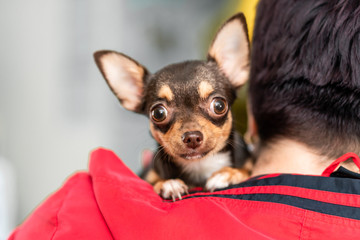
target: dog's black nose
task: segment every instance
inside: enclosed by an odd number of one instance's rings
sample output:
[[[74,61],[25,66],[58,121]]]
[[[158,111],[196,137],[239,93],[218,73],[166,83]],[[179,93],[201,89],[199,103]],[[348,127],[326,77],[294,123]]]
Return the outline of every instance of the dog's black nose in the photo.
[[[199,131],[193,131],[189,132],[185,132],[182,136],[182,140],[186,145],[188,147],[194,149],[198,148],[202,143],[203,141],[203,134]]]

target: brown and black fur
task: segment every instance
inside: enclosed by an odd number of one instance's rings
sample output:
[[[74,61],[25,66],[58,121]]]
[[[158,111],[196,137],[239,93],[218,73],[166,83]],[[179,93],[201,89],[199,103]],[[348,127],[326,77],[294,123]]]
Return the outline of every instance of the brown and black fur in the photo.
[[[148,170],[143,175],[144,179],[154,185],[154,189],[165,198],[175,198],[187,193],[188,187],[200,186],[212,191],[215,189],[238,183],[248,177],[248,172],[242,168],[250,155],[242,138],[234,131],[231,110],[231,106],[236,98],[236,90],[247,81],[249,69],[249,43],[245,19],[242,14],[237,14],[228,20],[219,31],[209,50],[208,59],[204,61],[188,61],[167,66],[157,72],[152,74],[136,61],[125,55],[112,51],[98,51],[94,55],[97,64],[112,90],[126,109],[149,116],[150,122],[150,130],[155,140],[159,143],[159,147]],[[211,172],[205,172],[207,167],[211,168]],[[192,168],[203,169],[192,172]]]
[[[176,93],[174,101],[171,104],[175,106],[176,110],[173,114],[172,119],[166,125],[154,125],[154,128],[164,134],[171,128],[176,120],[185,119],[192,120],[194,114],[199,114],[216,126],[221,128],[225,123],[231,113],[230,111],[225,115],[218,119],[213,118],[201,107],[204,102],[198,95],[197,88],[203,78],[211,82],[216,90],[213,95],[224,96],[227,100],[230,107],[236,99],[236,90],[230,83],[224,74],[220,72],[215,61],[211,60],[209,61],[189,61],[168,66],[163,69],[159,72],[154,74],[153,79],[149,80],[150,84],[146,88],[146,92],[145,105],[143,110],[145,114],[150,111],[150,103],[158,101],[156,95],[151,94],[164,85],[170,86],[171,90]],[[198,182],[182,171],[181,165],[177,164],[173,157],[160,148],[155,154],[152,167],[159,176],[164,179],[170,179],[181,178],[187,185],[196,186],[205,186],[205,181]],[[249,153],[243,140],[236,131],[232,130],[226,144],[219,152],[231,151],[232,155],[232,166],[238,168],[243,167],[245,160],[250,157]],[[146,173],[142,176],[146,177]]]

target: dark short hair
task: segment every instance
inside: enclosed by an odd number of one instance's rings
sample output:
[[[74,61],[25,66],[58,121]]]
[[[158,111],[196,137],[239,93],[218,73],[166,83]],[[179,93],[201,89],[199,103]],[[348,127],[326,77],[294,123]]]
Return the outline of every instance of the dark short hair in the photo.
[[[251,61],[252,67],[250,77],[249,93],[252,110],[256,121],[261,142],[265,145],[279,138],[289,138],[306,144],[320,153],[329,157],[337,157],[349,151],[360,153],[360,0],[263,0],[258,3],[253,41]]]

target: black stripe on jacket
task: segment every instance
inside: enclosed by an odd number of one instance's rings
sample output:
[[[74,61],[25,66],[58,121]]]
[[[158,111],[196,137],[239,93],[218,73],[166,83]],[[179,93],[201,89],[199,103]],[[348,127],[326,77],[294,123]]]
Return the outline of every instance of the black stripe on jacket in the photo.
[[[360,197],[360,180],[348,178],[326,177],[301,175],[282,174],[274,177],[262,178],[260,177],[254,178],[240,184],[231,186],[225,189],[220,189],[218,190],[225,191],[220,194],[213,193],[204,195],[193,195],[185,196],[184,199],[211,197],[215,197],[231,199],[255,201],[276,203],[283,204],[303,209],[330,215],[342,217],[351,219],[360,220],[360,207],[355,207],[319,201],[317,200],[311,199],[311,193],[307,196],[301,197],[282,194],[257,193],[251,194],[226,194],[226,189],[230,189],[246,187],[268,186],[272,186],[275,188],[278,186],[286,186],[317,190],[330,192],[328,197],[331,197],[331,192],[343,194],[345,198],[347,194],[352,194],[352,197]]]

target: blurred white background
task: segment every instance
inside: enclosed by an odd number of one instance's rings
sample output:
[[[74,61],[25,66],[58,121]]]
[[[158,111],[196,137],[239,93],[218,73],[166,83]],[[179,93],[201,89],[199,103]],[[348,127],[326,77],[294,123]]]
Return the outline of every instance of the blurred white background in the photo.
[[[230,14],[224,14],[234,1],[200,0],[157,0],[153,1],[137,0],[35,0],[31,1],[21,0],[4,1],[0,0],[0,151],[4,164],[0,166],[0,181],[6,187],[0,189],[0,196],[8,202],[0,214],[8,217],[0,219],[0,225],[7,231],[23,221],[30,212],[50,194],[60,187],[67,177],[77,171],[87,169],[88,157],[91,150],[100,146],[112,149],[132,169],[137,173],[140,169],[140,153],[145,148],[154,148],[155,144],[149,134],[147,118],[124,110],[110,91],[94,63],[92,55],[95,50],[110,49],[122,52],[137,60],[153,72],[170,63],[191,59],[205,58],[207,47],[213,36],[213,31]]]

